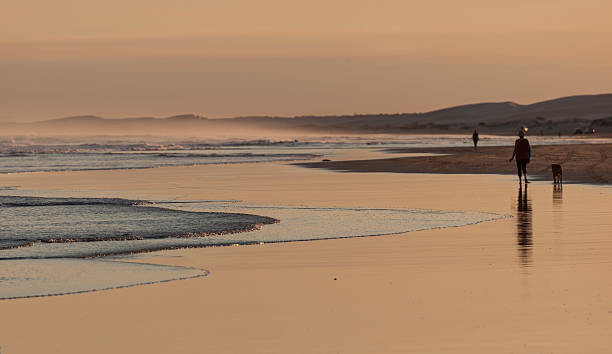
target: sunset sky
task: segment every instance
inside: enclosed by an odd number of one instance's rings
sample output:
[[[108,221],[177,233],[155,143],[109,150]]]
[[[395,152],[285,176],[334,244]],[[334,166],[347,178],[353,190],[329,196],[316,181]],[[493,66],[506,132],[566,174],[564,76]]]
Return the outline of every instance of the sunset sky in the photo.
[[[566,95],[612,92],[612,23],[608,18],[612,11],[612,2],[591,0],[575,1],[560,0],[504,1],[487,0],[361,1],[200,0],[148,1],[4,0],[0,6],[0,121],[32,121],[71,115],[91,114],[109,117],[156,116],[191,113],[212,117],[227,117],[243,115],[288,115],[416,112],[473,102],[510,100],[525,103]]]

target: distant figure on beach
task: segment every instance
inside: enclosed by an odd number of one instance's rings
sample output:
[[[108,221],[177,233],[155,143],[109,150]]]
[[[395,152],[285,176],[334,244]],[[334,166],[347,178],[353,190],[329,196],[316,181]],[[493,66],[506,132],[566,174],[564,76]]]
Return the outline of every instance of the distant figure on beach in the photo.
[[[527,176],[526,165],[530,162],[531,150],[528,140],[524,138],[524,131],[520,129],[519,134],[519,139],[516,140],[514,150],[512,156],[509,160],[511,162],[516,156],[516,162],[518,175],[519,179],[519,183],[521,183],[521,178],[524,174],[525,183],[529,183]]]
[[[477,148],[477,144],[479,140],[479,135],[476,129],[475,129],[473,133],[472,138],[474,146],[474,150],[478,149]]]

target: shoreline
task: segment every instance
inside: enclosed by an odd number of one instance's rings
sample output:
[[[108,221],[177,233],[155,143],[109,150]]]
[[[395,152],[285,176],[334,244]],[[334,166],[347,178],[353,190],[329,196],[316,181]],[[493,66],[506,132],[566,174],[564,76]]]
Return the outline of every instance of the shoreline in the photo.
[[[131,262],[210,269],[210,274],[205,277],[96,292],[41,298],[18,299],[0,303],[4,320],[0,327],[2,348],[11,353],[54,351],[65,353],[203,353],[337,353],[440,353],[540,352],[545,351],[606,353],[609,348],[609,303],[607,299],[612,287],[591,274],[608,269],[608,247],[592,253],[592,242],[609,242],[593,228],[583,228],[598,217],[577,210],[576,198],[600,198],[595,188],[578,186],[568,189],[548,207],[543,204],[550,199],[550,188],[541,182],[530,186],[529,203],[534,209],[533,214],[450,229],[438,229],[385,236],[327,240],[323,242],[295,242],[237,247],[213,247],[162,251],[125,260]],[[477,208],[515,210],[517,206],[503,203],[509,196],[516,201],[515,187],[504,178],[480,175],[477,180],[494,188],[489,199]],[[439,175],[429,179],[442,189],[459,193],[448,206],[460,205],[472,193],[466,188],[454,189],[453,182],[465,187],[473,184],[467,176]],[[577,225],[568,221],[567,226],[582,233],[564,232],[565,241],[560,246],[554,230],[546,225],[560,216],[546,212],[569,206],[566,216],[576,215]],[[539,220],[532,230],[521,229],[520,218]],[[401,185],[399,174],[383,177],[397,182],[384,189],[394,190]],[[390,195],[384,191],[373,203],[385,203]],[[525,238],[533,243],[529,246],[520,245]],[[344,180],[352,175],[334,174]],[[72,333],[69,342],[64,333]],[[31,342],[32,334],[40,340]]]
[[[462,174],[485,174],[516,175],[516,164],[507,160],[512,156],[513,146],[486,146],[478,148],[475,152],[472,147],[410,148],[386,149],[390,153],[431,153],[442,154],[437,156],[393,157],[383,159],[294,163],[293,165],[311,168],[317,168],[343,172],[363,172],[367,173],[378,172],[405,173]],[[563,168],[563,183],[602,184],[610,184],[612,180],[612,160],[607,158],[612,155],[612,144],[566,144],[564,145],[540,145],[532,146],[532,158],[527,167],[528,175],[533,180],[552,180],[551,164],[561,164]]]
[[[436,229],[386,236],[326,240],[322,242],[292,242],[236,247],[212,247],[163,251],[126,258],[130,262],[208,269],[209,276],[185,280],[64,296],[23,299],[0,302],[0,344],[7,353],[59,352],[64,353],[296,353],[405,353],[576,352],[605,353],[609,351],[610,298],[612,284],[601,281],[601,274],[608,274],[612,244],[604,231],[612,226],[609,219],[596,211],[605,210],[612,200],[612,193],[606,188],[569,184],[563,191],[545,183],[532,183],[527,191],[518,189],[512,177],[485,175],[340,173],[276,163],[271,164],[177,167],[146,170],[70,172],[0,177],[0,182],[29,190],[78,191],[103,197],[109,194],[128,199],[178,199],[239,200],[248,204],[359,208],[357,207],[472,211],[511,214],[517,217],[454,228]]]

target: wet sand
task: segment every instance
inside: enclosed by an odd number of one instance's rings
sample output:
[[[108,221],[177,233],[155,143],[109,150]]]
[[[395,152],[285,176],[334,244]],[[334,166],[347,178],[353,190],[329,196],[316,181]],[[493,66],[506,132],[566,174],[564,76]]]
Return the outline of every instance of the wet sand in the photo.
[[[513,146],[501,147],[481,147],[474,151],[472,147],[412,149],[396,149],[388,151],[399,153],[434,153],[445,154],[441,156],[425,156],[343,161],[320,162],[314,163],[310,162],[297,164],[306,167],[323,168],[340,171],[367,172],[429,173],[460,174],[509,174],[516,175],[517,171],[515,162],[508,162],[513,150]],[[528,173],[536,179],[552,180],[551,164],[561,164],[563,169],[564,182],[605,184],[609,184],[612,180],[612,160],[607,158],[612,155],[612,144],[573,144],[571,145],[558,145],[532,146],[532,158],[528,166]]]
[[[497,212],[514,216],[506,219],[464,227],[424,231],[391,236],[263,245],[165,251],[129,258],[136,262],[189,266],[211,270],[209,277],[84,294],[0,302],[0,343],[3,353],[345,353],[534,352],[608,352],[612,330],[612,281],[612,243],[607,232],[612,226],[608,211],[612,200],[612,190],[606,187],[567,185],[561,190],[548,183],[537,182],[520,191],[513,176],[368,173],[343,173],[275,164],[178,167],[148,170],[39,173],[0,176],[0,185],[19,185],[25,189],[40,189],[138,199],[237,199],[253,204],[435,209]]]

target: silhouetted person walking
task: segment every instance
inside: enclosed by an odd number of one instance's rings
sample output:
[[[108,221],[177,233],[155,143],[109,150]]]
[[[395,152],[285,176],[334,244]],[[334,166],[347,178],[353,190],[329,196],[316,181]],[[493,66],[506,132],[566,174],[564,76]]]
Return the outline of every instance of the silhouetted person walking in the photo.
[[[472,138],[474,145],[474,150],[478,149],[477,148],[477,144],[479,140],[479,135],[477,131],[478,130],[474,130],[472,137]]]
[[[525,183],[529,183],[527,176],[526,166],[530,161],[531,149],[528,140],[524,138],[524,133],[521,129],[519,132],[519,139],[516,140],[514,149],[510,162],[516,157],[517,170],[519,179],[519,183],[521,183],[521,178],[523,174],[525,177]]]

